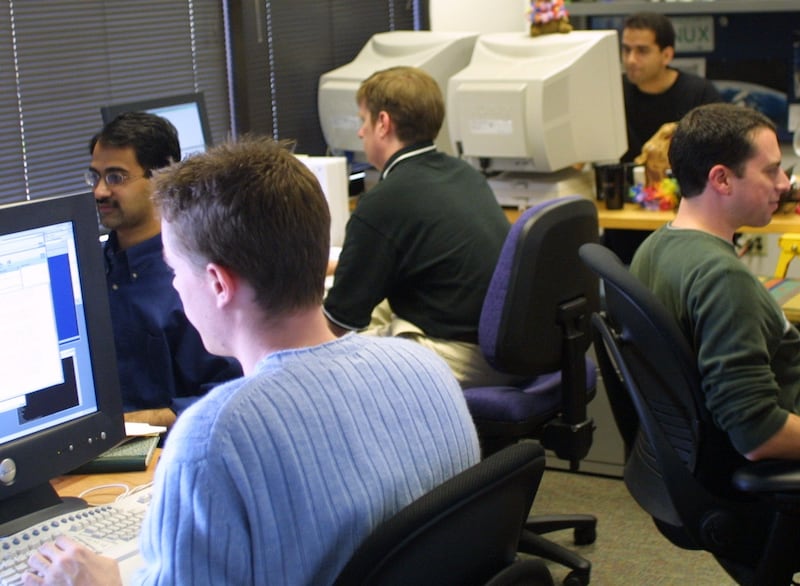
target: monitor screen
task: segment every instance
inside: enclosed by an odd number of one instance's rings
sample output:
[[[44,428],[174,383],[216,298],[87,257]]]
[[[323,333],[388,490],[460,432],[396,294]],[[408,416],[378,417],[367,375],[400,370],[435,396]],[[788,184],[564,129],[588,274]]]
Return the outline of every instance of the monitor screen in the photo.
[[[447,97],[448,122],[455,150],[477,167],[491,171],[552,172],[579,163],[616,161],[628,149],[617,31],[576,31],[532,37],[525,33],[497,33],[482,35],[477,39],[470,64],[450,78]]]
[[[0,322],[4,325],[0,337],[0,369],[4,374],[0,395],[0,535],[7,535],[30,524],[30,516],[62,505],[48,481],[77,467],[117,444],[125,436],[121,400],[94,200],[90,193],[31,201],[0,207]]]
[[[202,93],[188,94],[112,105],[101,108],[101,113],[105,125],[121,113],[132,111],[142,111],[151,113],[167,119],[174,125],[178,132],[182,159],[197,152],[204,152],[207,146],[212,144],[205,106],[204,98]]]
[[[350,161],[366,162],[358,134],[360,124],[356,94],[360,84],[374,72],[394,66],[411,66],[421,68],[434,78],[445,96],[449,77],[467,65],[478,33],[417,31],[393,31],[375,34],[361,50],[353,61],[343,66],[323,74],[320,78],[318,92],[318,109],[322,131],[331,155],[346,156]],[[439,150],[452,153],[446,119],[436,140]]]

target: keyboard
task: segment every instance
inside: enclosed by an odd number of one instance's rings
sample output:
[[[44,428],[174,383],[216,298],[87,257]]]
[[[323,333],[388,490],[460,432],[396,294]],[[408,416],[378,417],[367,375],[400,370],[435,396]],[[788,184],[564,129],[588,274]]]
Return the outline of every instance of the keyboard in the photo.
[[[148,485],[113,503],[77,510],[51,518],[6,537],[0,537],[0,586],[17,586],[21,584],[21,576],[27,569],[27,560],[42,543],[53,540],[60,535],[67,535],[98,553],[116,559],[120,564],[124,584],[142,563],[139,553],[138,540],[143,518],[150,502],[151,490]]]

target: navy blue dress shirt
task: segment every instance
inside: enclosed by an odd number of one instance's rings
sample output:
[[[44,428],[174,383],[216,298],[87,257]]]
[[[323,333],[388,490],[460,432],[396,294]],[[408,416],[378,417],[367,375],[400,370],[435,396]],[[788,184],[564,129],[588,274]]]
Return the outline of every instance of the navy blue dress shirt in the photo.
[[[157,235],[124,251],[119,249],[116,233],[112,231],[103,249],[111,314],[124,409],[128,411],[145,409],[168,408],[179,413],[218,383],[241,376],[242,372],[238,361],[209,354],[204,348],[199,334],[186,318],[179,296],[172,285],[172,270],[164,263],[161,235]]]

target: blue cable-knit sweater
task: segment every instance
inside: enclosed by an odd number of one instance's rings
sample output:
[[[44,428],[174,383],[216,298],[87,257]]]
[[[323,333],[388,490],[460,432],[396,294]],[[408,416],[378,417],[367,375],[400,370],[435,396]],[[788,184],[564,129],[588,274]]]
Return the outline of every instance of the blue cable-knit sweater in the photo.
[[[182,415],[171,432],[156,473],[153,501],[142,532],[142,553],[147,564],[140,581],[145,584],[240,585],[253,584],[330,585],[363,539],[378,525],[413,500],[479,460],[478,439],[460,388],[446,364],[430,351],[412,342],[352,334],[319,346],[275,353],[260,361],[254,375],[220,385]]]

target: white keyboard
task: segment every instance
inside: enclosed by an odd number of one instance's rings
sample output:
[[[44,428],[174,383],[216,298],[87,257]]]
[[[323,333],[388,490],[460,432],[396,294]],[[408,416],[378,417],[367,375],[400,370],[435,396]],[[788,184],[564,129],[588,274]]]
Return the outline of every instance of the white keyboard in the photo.
[[[119,560],[124,583],[141,564],[139,553],[138,540],[143,518],[149,504],[151,495],[150,486],[110,504],[82,509],[51,518],[6,537],[0,537],[0,586],[18,586],[21,582],[21,576],[27,568],[27,560],[42,543],[51,541],[60,535],[67,535],[98,553]]]

